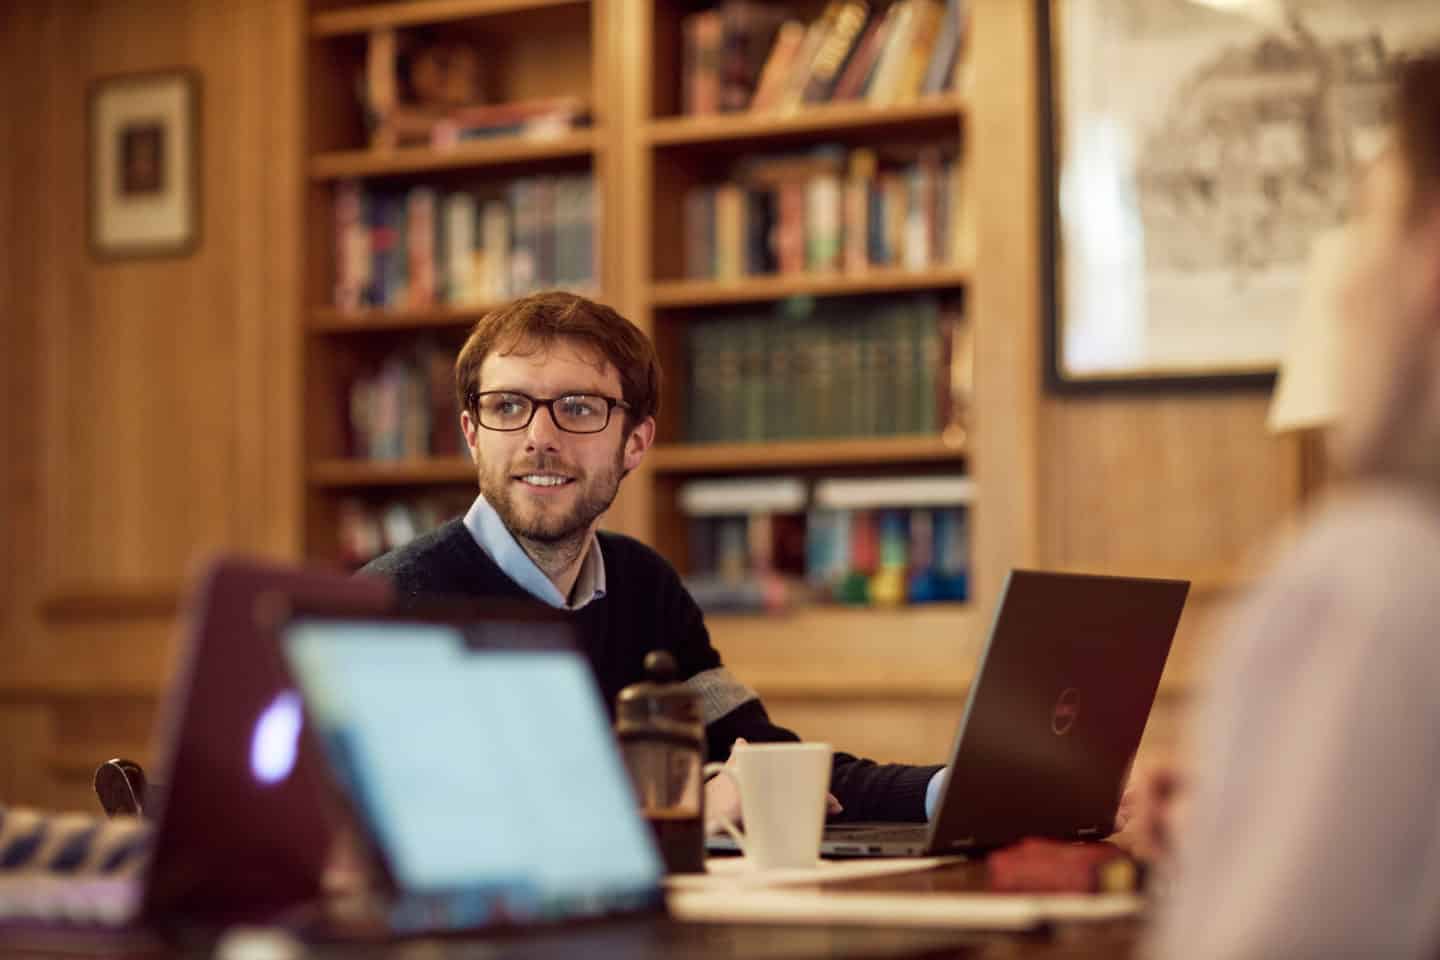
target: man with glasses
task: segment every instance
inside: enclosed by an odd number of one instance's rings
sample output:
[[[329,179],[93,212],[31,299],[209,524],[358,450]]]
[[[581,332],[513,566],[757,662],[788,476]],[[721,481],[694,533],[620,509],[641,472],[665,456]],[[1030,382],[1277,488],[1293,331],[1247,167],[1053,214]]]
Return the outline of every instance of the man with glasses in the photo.
[[[623,477],[638,466],[654,440],[661,374],[653,346],[643,332],[610,308],[570,293],[548,292],[527,296],[479,320],[456,360],[456,383],[463,432],[478,475],[480,494],[465,515],[370,563],[362,572],[388,576],[404,600],[446,596],[536,598],[553,607],[572,611],[580,639],[609,705],[624,686],[644,678],[643,659],[652,648],[670,651],[682,677],[700,696],[710,759],[726,759],[735,741],[797,740],[796,734],[774,725],[754,692],[727,672],[711,643],[701,612],[674,570],[659,554],[631,538],[597,530],[599,518],[614,500]],[[933,804],[941,768],[882,765],[837,752],[832,780],[832,810],[851,820],[924,820]],[[708,809],[738,814],[738,797],[723,776],[707,786]]]

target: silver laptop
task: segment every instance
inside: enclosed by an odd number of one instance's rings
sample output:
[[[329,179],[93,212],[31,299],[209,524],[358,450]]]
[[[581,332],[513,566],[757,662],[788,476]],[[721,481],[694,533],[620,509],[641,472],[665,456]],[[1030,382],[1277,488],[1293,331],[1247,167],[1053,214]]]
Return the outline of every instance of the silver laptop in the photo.
[[[588,663],[573,645],[571,624],[541,613],[502,612],[464,620],[418,619],[419,613],[364,618],[300,613],[281,626],[280,643],[312,719],[311,727],[360,826],[388,888],[378,926],[391,935],[558,924],[589,917],[663,914],[663,869],[651,832],[641,816]]]
[[[981,661],[970,689],[949,762],[950,772],[930,824],[837,824],[827,827],[821,852],[846,857],[931,855],[985,850],[1032,836],[1091,841],[1112,834],[1117,808],[1152,705],[1188,590],[1189,582],[1015,570],[1007,578]]]

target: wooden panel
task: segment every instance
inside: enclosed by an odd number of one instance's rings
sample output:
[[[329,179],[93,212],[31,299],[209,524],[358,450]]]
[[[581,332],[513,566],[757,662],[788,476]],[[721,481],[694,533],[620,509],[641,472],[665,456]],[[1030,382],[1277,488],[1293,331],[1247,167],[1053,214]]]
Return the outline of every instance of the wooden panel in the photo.
[[[1269,396],[1243,393],[1215,396],[1079,399],[1050,399],[1045,406],[1042,472],[1044,557],[1049,565],[1100,572],[1212,578],[1237,573],[1250,553],[1291,516],[1300,496],[1301,460],[1294,439],[1271,436],[1263,424]]]
[[[50,806],[54,803],[50,779],[45,768],[45,760],[54,753],[53,713],[43,705],[30,703],[20,704],[0,703],[0,805],[15,804]]]
[[[802,112],[791,115],[737,113],[697,117],[673,117],[654,121],[647,130],[648,139],[655,145],[734,143],[742,140],[759,141],[753,147],[771,146],[766,141],[800,135],[809,136],[865,130],[884,131],[905,126],[907,135],[913,135],[917,121],[934,120],[942,131],[954,123],[964,108],[962,99],[950,95],[929,96],[911,103],[893,104],[882,107],[849,103],[826,103],[806,106]]]
[[[299,50],[305,19],[296,0],[179,5],[163,0],[104,0],[82,5],[55,0],[0,9],[3,61],[14,74],[0,91],[0,120],[9,149],[0,153],[0,212],[25,228],[0,241],[0,278],[6,291],[0,371],[6,455],[0,468],[0,546],[13,559],[0,582],[0,699],[4,727],[34,744],[4,801],[76,804],[87,801],[89,746],[108,749],[112,738],[67,733],[82,700],[92,727],[115,723],[114,749],[132,744],[150,713],[126,697],[150,702],[170,677],[177,590],[198,558],[217,548],[295,557],[299,538],[298,342]],[[201,77],[200,167],[201,237],[189,256],[96,262],[87,247],[86,95],[97,77],[174,68],[195,68]]]
[[[859,295],[963,287],[969,279],[969,271],[955,268],[935,268],[923,270],[888,268],[873,268],[852,274],[808,274],[749,277],[738,281],[672,281],[653,285],[650,296],[655,307],[705,306],[776,300],[799,295],[824,296]]]
[[[535,11],[549,6],[574,4],[578,0],[413,0],[405,3],[387,3],[347,10],[338,10],[318,13],[311,19],[311,31],[317,35],[336,35],[365,31],[383,26],[397,27],[436,23],[520,11]]]

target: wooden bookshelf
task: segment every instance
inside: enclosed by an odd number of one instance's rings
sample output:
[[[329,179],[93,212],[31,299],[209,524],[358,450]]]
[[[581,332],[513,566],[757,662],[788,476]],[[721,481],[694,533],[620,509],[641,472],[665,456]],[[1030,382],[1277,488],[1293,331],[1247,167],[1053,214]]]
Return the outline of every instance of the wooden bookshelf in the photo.
[[[948,128],[952,136],[959,135],[958,123],[964,113],[964,102],[959,96],[946,95],[929,97],[909,103],[881,106],[851,103],[809,105],[793,113],[784,114],[743,112],[696,117],[682,116],[657,119],[648,126],[646,134],[650,143],[657,147],[750,142],[757,148],[765,146],[763,141],[804,136],[814,139],[850,133],[891,131],[900,128],[910,135],[930,127],[943,134]]]
[[[650,302],[655,307],[697,307],[776,300],[794,296],[835,296],[864,295],[961,288],[970,280],[969,270],[942,267],[916,271],[888,268],[873,268],[860,273],[786,274],[767,276],[749,276],[733,281],[688,280],[654,283],[650,289]]]
[[[538,138],[513,136],[462,144],[450,149],[435,149],[424,147],[402,148],[384,151],[361,149],[321,153],[312,158],[310,172],[311,180],[324,181],[344,178],[389,177],[459,169],[522,165],[546,161],[567,160],[587,157],[596,149],[597,137],[592,130],[577,130],[556,137]]]
[[[389,461],[367,461],[343,459],[316,461],[311,466],[309,481],[313,487],[339,489],[375,487],[404,487],[472,483],[476,480],[476,466],[466,457],[448,457],[423,460]]]
[[[960,462],[965,454],[963,441],[937,436],[900,436],[855,439],[719,444],[665,444],[654,446],[647,459],[657,474],[720,474],[766,472],[777,470],[901,465]]]
[[[434,25],[502,14],[581,4],[587,0],[414,0],[410,2],[385,3],[314,13],[310,21],[310,33],[317,37],[332,37],[366,32],[377,28]]]

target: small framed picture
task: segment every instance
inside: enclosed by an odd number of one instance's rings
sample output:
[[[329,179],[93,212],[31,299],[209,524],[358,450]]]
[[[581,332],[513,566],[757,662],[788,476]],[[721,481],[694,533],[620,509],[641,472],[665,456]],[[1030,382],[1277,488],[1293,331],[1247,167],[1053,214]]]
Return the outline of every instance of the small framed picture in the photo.
[[[102,259],[189,254],[199,239],[199,77],[190,70],[169,71],[102,78],[91,89],[89,107],[90,240],[93,253]]]

